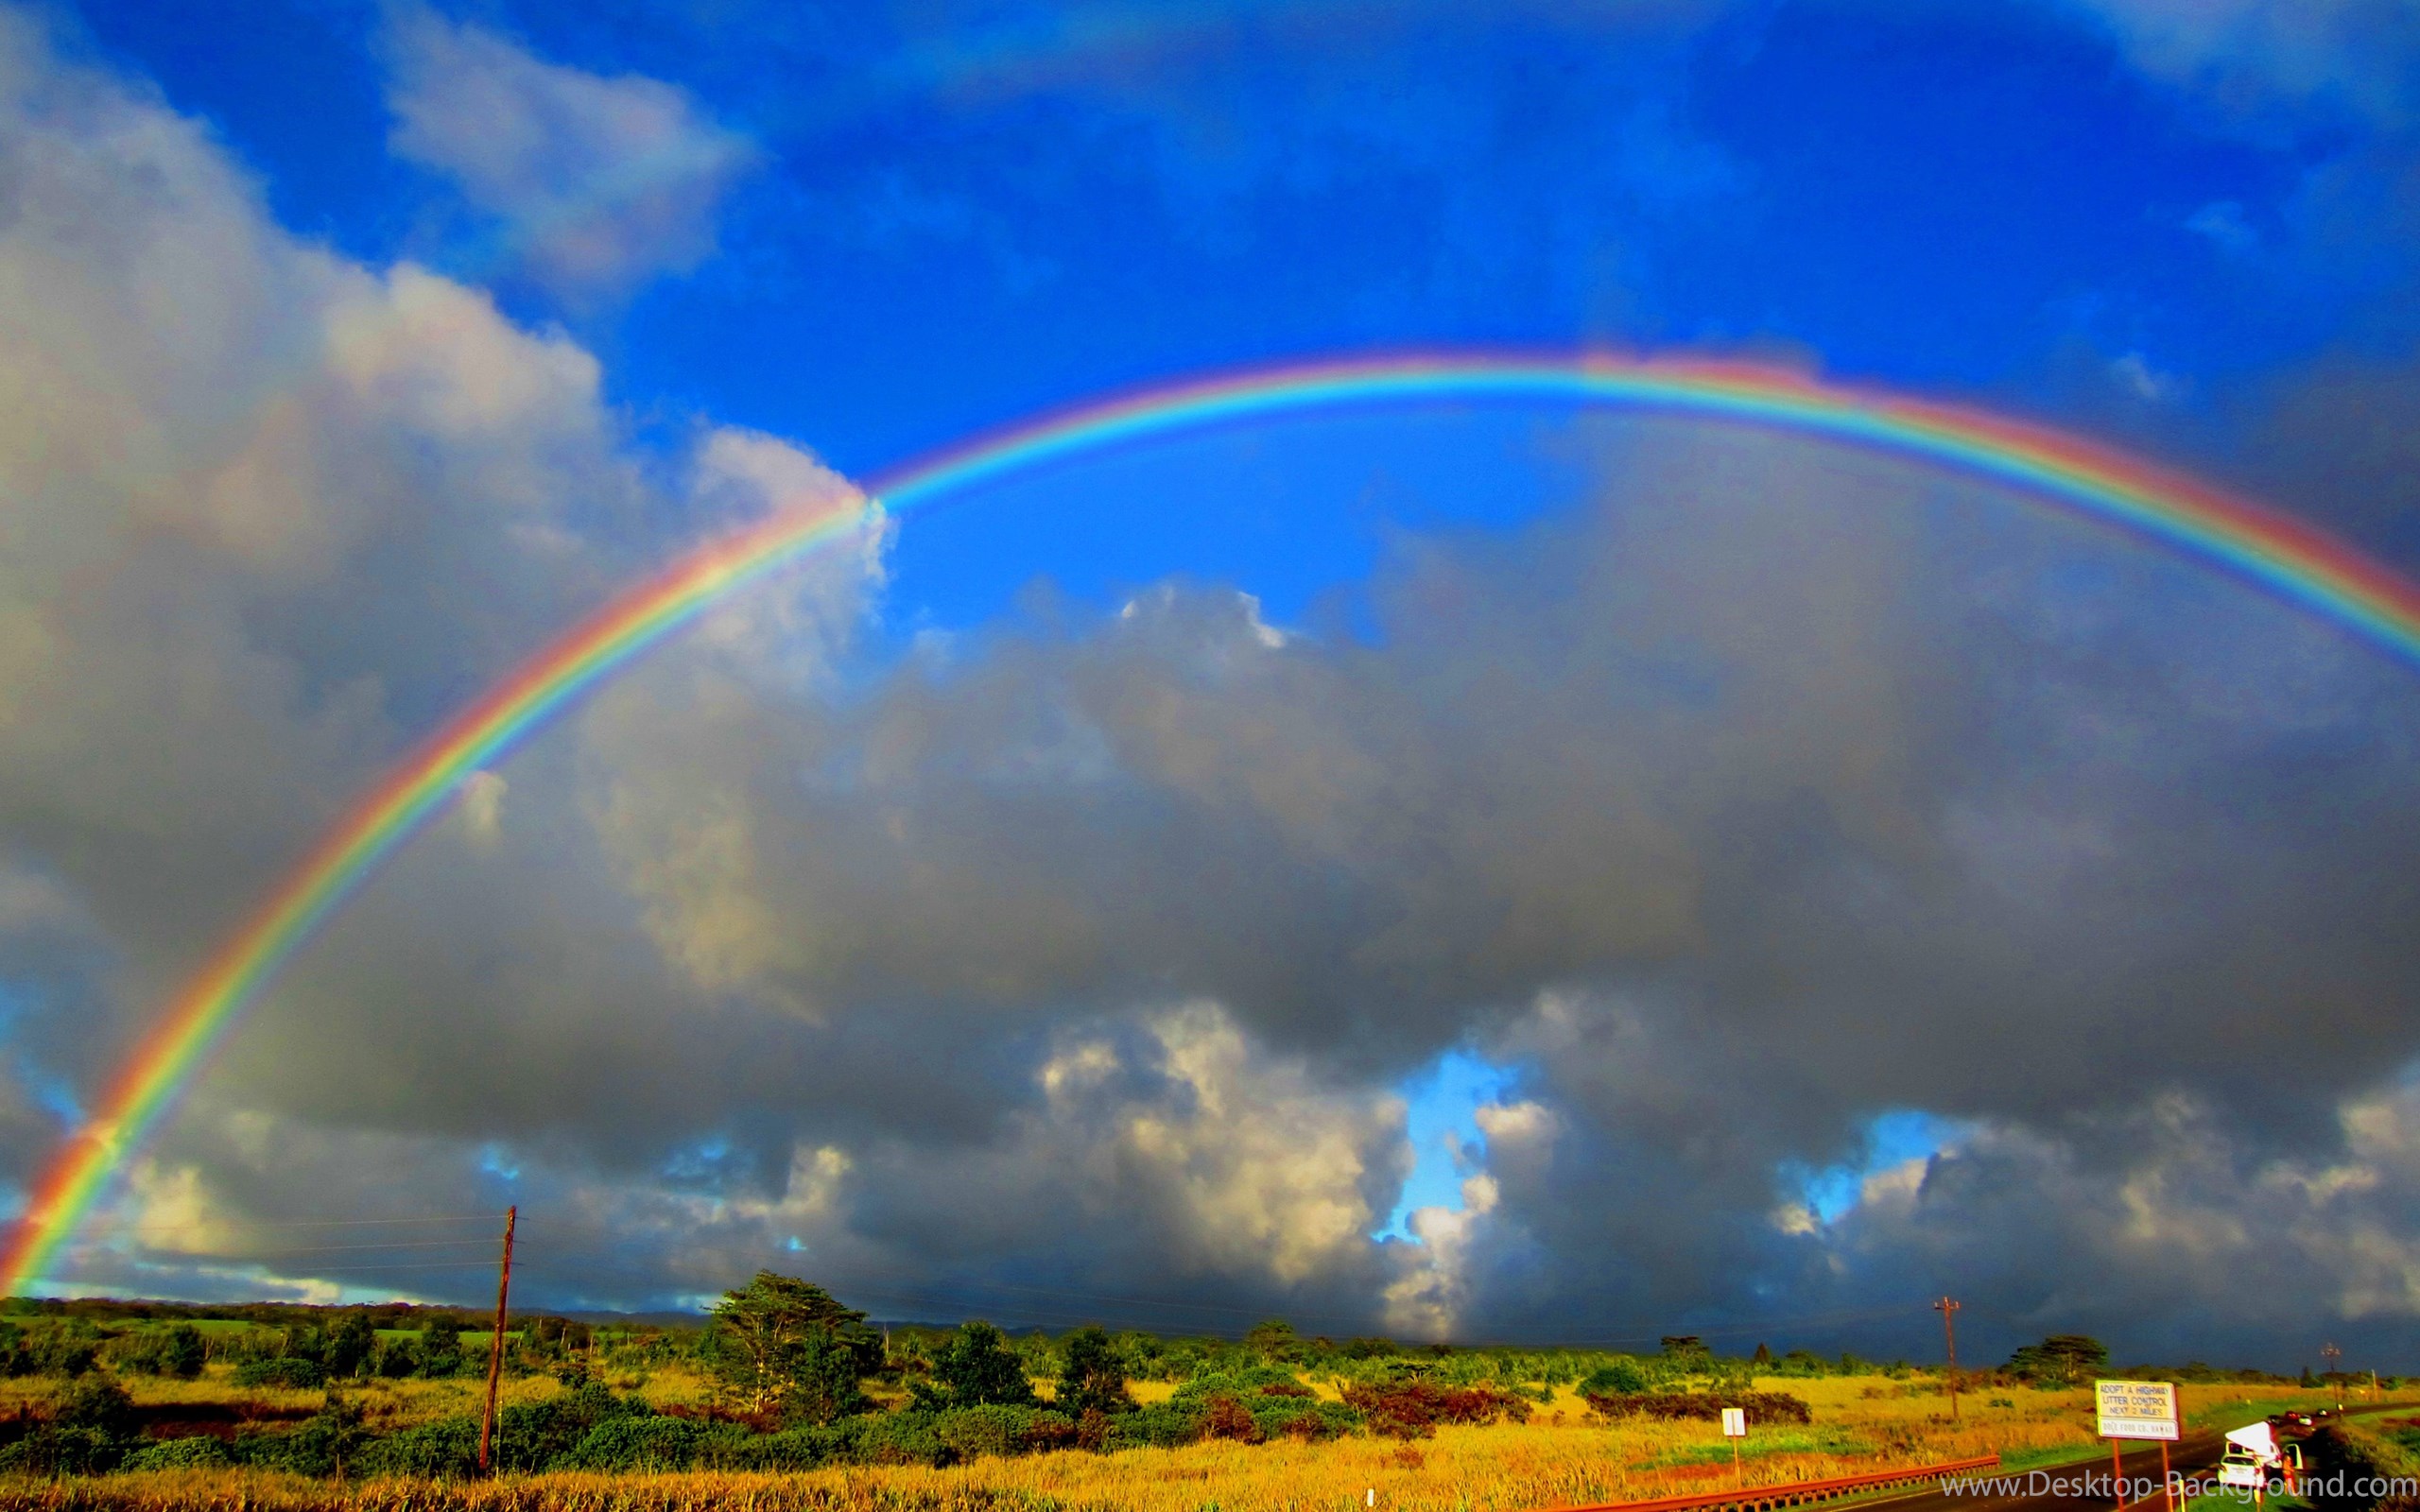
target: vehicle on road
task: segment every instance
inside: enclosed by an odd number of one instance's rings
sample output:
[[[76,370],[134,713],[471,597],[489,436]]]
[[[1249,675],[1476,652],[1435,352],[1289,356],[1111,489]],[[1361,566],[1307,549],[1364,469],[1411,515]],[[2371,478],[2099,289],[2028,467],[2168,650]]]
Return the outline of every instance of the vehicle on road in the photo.
[[[2221,1486],[2252,1492],[2256,1499],[2272,1488],[2290,1494],[2299,1486],[2306,1461],[2304,1448],[2298,1436],[2308,1432],[2309,1419],[2305,1417],[2299,1431],[2290,1428],[2282,1435],[2273,1419],[2229,1432],[2218,1472]],[[2280,1417],[2301,1417],[2297,1413]]]

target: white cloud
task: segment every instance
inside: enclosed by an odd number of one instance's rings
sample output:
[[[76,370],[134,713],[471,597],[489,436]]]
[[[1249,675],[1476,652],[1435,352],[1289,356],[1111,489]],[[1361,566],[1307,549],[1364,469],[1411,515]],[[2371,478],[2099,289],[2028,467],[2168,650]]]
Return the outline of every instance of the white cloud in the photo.
[[[454,179],[472,206],[504,223],[510,244],[530,269],[566,293],[590,296],[620,292],[659,273],[687,271],[714,250],[717,205],[757,153],[750,141],[716,124],[675,86],[632,74],[607,77],[537,59],[495,33],[417,9],[403,11],[391,29],[389,106],[395,119],[390,146],[402,157]]]
[[[459,816],[465,833],[475,846],[493,847],[501,836],[502,802],[510,785],[500,774],[483,770],[472,773],[463,780],[459,800]]]
[[[1281,1284],[1294,1284],[1358,1259],[1377,1217],[1369,1199],[1373,1146],[1402,1121],[1400,1104],[1320,1084],[1301,1065],[1257,1054],[1223,1008],[1197,1003],[1161,1015],[1150,1023],[1163,1082],[1154,1094],[1099,1103],[1108,1086],[1098,1043],[1076,1045],[1044,1068],[1043,1085],[1054,1089],[1053,1110],[1063,1119],[1093,1122],[1106,1115],[1111,1134],[1092,1157],[1143,1179],[1171,1221],[1180,1253],[1211,1269],[1261,1271]]]
[[[2251,111],[2275,103],[2328,102],[2391,125],[2406,121],[2414,104],[2408,60],[2410,45],[2420,37],[2420,8],[2408,0],[2061,0],[2101,20],[2135,65],[2150,74],[2204,94],[2225,107]]]

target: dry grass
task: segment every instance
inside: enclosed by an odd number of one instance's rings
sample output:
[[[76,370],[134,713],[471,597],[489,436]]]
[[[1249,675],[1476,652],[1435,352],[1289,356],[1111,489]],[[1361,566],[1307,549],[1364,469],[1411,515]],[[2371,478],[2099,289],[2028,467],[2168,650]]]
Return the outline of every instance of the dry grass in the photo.
[[[1730,1449],[1713,1424],[1632,1421],[1606,1427],[1566,1391],[1524,1425],[1443,1428],[1435,1438],[1407,1445],[1373,1438],[1248,1446],[1224,1442],[1103,1455],[1065,1452],[954,1466],[835,1469],[796,1474],[546,1475],[462,1484],[390,1480],[345,1486],[262,1472],[161,1472],[51,1482],[0,1481],[0,1512],[1350,1512],[1374,1490],[1384,1512],[1502,1512],[1719,1489],[1731,1478]],[[1816,1416],[1812,1426],[1760,1431],[1745,1443],[1750,1484],[1773,1484],[1998,1452],[2018,1465],[2097,1453],[2087,1392],[2003,1390],[1962,1396],[1960,1421],[1948,1421],[1946,1399],[1921,1383],[1865,1378],[1760,1382],[1808,1399]],[[405,1382],[363,1392],[400,1418],[462,1409],[442,1404],[477,1383]],[[2248,1418],[2280,1399],[2274,1389],[2186,1387],[2189,1416]],[[143,1383],[147,1399],[210,1383]],[[511,1383],[515,1394],[535,1397],[557,1389],[545,1380]],[[1167,1389],[1138,1383],[1138,1397],[1165,1397]],[[666,1380],[666,1391],[686,1390],[692,1383]]]

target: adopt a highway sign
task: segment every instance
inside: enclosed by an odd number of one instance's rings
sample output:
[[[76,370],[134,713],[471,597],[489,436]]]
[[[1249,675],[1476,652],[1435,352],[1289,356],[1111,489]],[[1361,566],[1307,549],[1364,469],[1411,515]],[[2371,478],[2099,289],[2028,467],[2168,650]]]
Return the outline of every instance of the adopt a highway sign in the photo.
[[[2176,1392],[2173,1383],[2100,1380],[2095,1384],[2099,1435],[2109,1438],[2157,1440],[2176,1440],[2179,1436]]]

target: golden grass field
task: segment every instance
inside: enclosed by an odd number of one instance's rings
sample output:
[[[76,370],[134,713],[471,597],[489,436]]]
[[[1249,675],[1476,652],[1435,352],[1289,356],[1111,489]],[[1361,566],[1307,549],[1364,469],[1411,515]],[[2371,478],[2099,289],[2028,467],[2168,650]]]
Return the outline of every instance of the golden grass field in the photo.
[[[0,1511],[304,1512],[343,1507],[378,1512],[678,1512],[709,1508],[850,1512],[1342,1512],[1374,1504],[1389,1512],[1503,1512],[1722,1489],[1734,1477],[1729,1447],[1713,1424],[1632,1421],[1606,1427],[1566,1390],[1524,1424],[1441,1428],[1434,1438],[1409,1443],[1357,1436],[1322,1444],[1208,1442],[1181,1449],[983,1459],[953,1467],[854,1467],[770,1476],[703,1472],[627,1476],[552,1474],[458,1484],[388,1479],[346,1485],[258,1471],[160,1471],[58,1481],[0,1481]],[[1935,1382],[1868,1377],[1759,1381],[1809,1401],[1813,1424],[1754,1433],[1743,1446],[1748,1483],[1773,1484],[1996,1453],[2017,1468],[2098,1453],[2087,1392],[2000,1388],[1962,1396],[1956,1423]],[[370,1384],[358,1392],[372,1423],[397,1424],[475,1408],[477,1382],[409,1382]],[[2320,1405],[2320,1394],[2187,1385],[2184,1405],[2196,1425],[2247,1421],[2289,1400]],[[225,1381],[136,1383],[140,1401],[227,1401],[235,1392]],[[663,1404],[695,1398],[700,1383],[678,1372],[660,1372],[645,1382],[645,1395]],[[263,1407],[308,1411],[319,1393],[249,1392]],[[508,1383],[512,1399],[537,1399],[559,1388],[544,1379]],[[0,1413],[43,1393],[24,1383],[4,1383]],[[1145,1400],[1167,1396],[1167,1386],[1136,1383]]]

